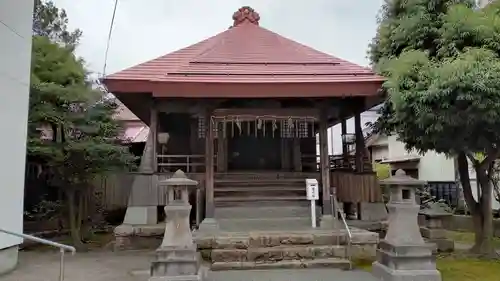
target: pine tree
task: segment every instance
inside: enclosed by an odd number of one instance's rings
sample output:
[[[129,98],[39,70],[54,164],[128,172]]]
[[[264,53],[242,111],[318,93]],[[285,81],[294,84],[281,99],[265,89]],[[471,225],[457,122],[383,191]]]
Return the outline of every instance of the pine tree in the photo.
[[[83,249],[82,235],[88,214],[89,200],[93,194],[92,182],[95,177],[113,171],[122,171],[132,167],[135,159],[122,143],[122,129],[117,121],[113,119],[117,106],[114,98],[110,98],[109,94],[95,89],[94,85],[87,78],[88,71],[85,69],[83,60],[76,57],[74,50],[81,34],[79,30],[72,32],[68,31],[66,13],[56,8],[53,3],[36,1],[33,43],[28,134],[28,156],[42,160],[50,169],[51,185],[62,191],[64,195],[66,212],[74,244],[78,248]],[[41,133],[51,132],[51,139],[43,138]]]

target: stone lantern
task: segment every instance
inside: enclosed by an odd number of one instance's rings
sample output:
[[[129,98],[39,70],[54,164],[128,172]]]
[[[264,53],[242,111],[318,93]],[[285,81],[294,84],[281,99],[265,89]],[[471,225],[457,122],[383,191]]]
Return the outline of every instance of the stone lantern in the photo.
[[[427,244],[422,237],[420,231],[418,223],[418,215],[420,207],[416,202],[416,189],[426,183],[424,181],[420,181],[410,177],[402,170],[397,170],[395,176],[381,182],[382,185],[387,185],[390,190],[390,199],[387,205],[389,210],[389,220],[387,233],[385,239],[380,242],[377,257],[377,261],[373,263],[373,275],[380,280],[387,281],[440,281],[441,277],[440,273],[436,268],[435,259],[432,254],[433,245]]]
[[[189,222],[189,216],[192,207],[189,202],[189,188],[197,188],[198,182],[187,178],[183,171],[177,170],[172,177],[158,184],[163,185],[167,187],[167,205],[165,206],[166,222],[164,237],[160,247],[156,251],[156,259],[151,266],[151,276],[149,281],[160,281],[181,280],[186,281],[203,280],[205,275],[203,270],[200,266],[200,257],[197,251],[197,247],[193,240]]]
[[[438,251],[445,252],[454,251],[454,242],[452,239],[448,239],[443,224],[443,222],[451,217],[452,213],[440,203],[433,203],[428,206],[430,207],[420,211],[419,215],[424,218],[424,226],[420,228],[423,237],[428,241],[436,244]]]

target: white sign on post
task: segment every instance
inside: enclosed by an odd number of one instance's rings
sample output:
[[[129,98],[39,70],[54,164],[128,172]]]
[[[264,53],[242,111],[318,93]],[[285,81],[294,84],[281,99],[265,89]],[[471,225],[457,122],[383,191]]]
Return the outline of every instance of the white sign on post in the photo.
[[[311,219],[312,227],[316,229],[316,202],[319,198],[319,194],[318,181],[315,179],[306,179],[306,195],[308,200],[310,200],[311,204]]]
[[[315,179],[306,179],[306,185],[307,199],[310,200],[319,200],[319,194],[318,181]]]

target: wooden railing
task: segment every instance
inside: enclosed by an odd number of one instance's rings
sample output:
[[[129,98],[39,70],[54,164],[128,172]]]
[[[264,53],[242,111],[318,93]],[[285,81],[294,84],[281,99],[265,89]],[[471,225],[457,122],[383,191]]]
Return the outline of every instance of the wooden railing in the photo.
[[[363,159],[361,172],[356,172],[356,163],[354,155],[329,155],[330,171],[330,186],[335,187],[337,195],[338,201],[343,202],[357,203],[364,202],[382,202],[382,192],[372,166],[368,158]],[[302,163],[303,167],[308,167],[312,170],[319,171],[319,155],[302,155]]]
[[[205,171],[205,155],[157,155],[158,171],[161,172],[174,172],[179,169],[180,169],[187,173],[196,173]],[[216,159],[216,155],[214,155],[214,167],[216,168],[217,163]]]
[[[356,170],[355,157],[354,155],[348,155],[344,157],[343,155],[329,155],[330,170],[337,170],[354,171]],[[302,157],[302,167],[309,167],[310,170],[315,170],[319,171],[319,167],[320,155],[311,155],[303,154]],[[363,165],[362,172],[371,172],[373,169],[371,164],[368,158],[363,158]]]
[[[382,190],[379,185],[375,172],[354,173],[350,171],[334,170],[330,172],[330,185],[336,188],[336,194],[339,202],[345,202],[356,203],[367,202],[382,202]]]

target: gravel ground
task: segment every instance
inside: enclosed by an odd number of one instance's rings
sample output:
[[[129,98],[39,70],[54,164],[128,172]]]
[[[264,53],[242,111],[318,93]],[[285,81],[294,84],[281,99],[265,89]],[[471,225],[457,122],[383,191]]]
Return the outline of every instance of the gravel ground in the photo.
[[[126,252],[102,252],[78,253],[74,256],[67,255],[65,265],[65,281],[147,281],[149,264],[153,259],[153,251],[128,251]],[[369,273],[360,271],[345,271],[334,269],[297,269],[295,270],[263,270],[211,272],[208,277],[212,281],[310,281],[376,281]],[[0,281],[51,281],[58,280],[59,272],[59,254],[50,252],[21,252],[18,268],[10,274],[0,277]]]

